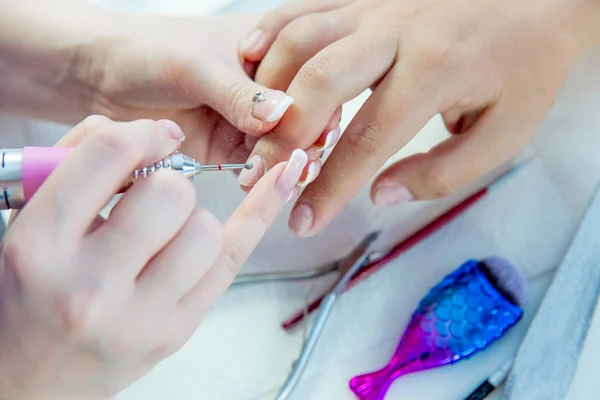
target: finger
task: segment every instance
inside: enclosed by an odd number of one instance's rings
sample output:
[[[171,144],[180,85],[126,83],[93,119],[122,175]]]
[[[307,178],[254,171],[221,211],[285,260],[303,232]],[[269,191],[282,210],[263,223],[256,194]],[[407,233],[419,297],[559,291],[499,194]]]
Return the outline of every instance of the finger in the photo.
[[[442,89],[434,84],[438,81],[429,77],[415,81],[412,67],[399,67],[390,72],[354,118],[322,169],[318,178],[301,195],[290,217],[289,226],[294,233],[300,236],[310,236],[322,229],[345,205],[383,164],[392,155],[412,138],[437,112],[439,104],[431,100],[437,98]]]
[[[258,24],[254,30],[248,34],[240,44],[240,52],[243,57],[251,61],[261,61],[283,28],[296,19],[304,15],[329,11],[345,6],[353,2],[355,0],[334,0],[316,1],[296,0],[287,3],[266,15]]]
[[[107,221],[85,238],[86,245],[106,259],[102,264],[107,266],[109,271],[112,265],[121,278],[132,279],[139,274],[144,265],[170,241],[183,226],[193,210],[196,202],[195,190],[188,180],[174,171],[165,170],[134,184],[113,209]]]
[[[342,114],[341,106],[330,120],[324,131],[314,144],[306,150],[310,160],[315,160],[321,157],[325,151],[332,149],[337,143],[341,136],[341,129],[340,125]]]
[[[282,209],[286,201],[294,192],[308,159],[307,155],[301,150],[295,150],[287,163],[279,164],[269,171],[251,191],[225,224],[223,250],[215,264],[206,275],[181,302],[182,307],[193,310],[192,315],[202,316],[214,302],[229,286],[240,269],[266,232]]]
[[[394,61],[397,47],[390,37],[383,35],[379,38],[367,37],[356,34],[347,37],[329,46],[303,66],[291,85],[287,93],[295,98],[295,103],[273,132],[261,138],[254,150],[252,161],[262,163],[265,171],[276,163],[286,159],[294,148],[308,149],[319,138],[337,108],[361,93],[388,70]],[[242,186],[251,187],[261,176],[258,170],[240,174],[239,182]]]
[[[306,150],[309,161],[307,168],[304,172],[300,184],[302,187],[307,185],[316,179],[321,169],[321,158],[326,150],[331,149],[337,142],[341,136],[341,130],[339,123],[341,120],[341,107],[336,110],[336,112],[330,120],[325,130],[319,137],[315,143]],[[252,170],[242,170],[238,175],[239,182],[256,182],[265,172],[265,167],[262,157],[256,154],[250,158],[250,162],[253,166]],[[240,156],[244,154],[249,155],[251,150],[253,150],[258,140],[247,139],[245,142],[245,148],[250,147],[250,151],[244,152],[239,152]],[[243,189],[249,191],[252,186],[248,186]],[[244,160],[248,160],[247,156]],[[336,123],[338,125],[333,127]]]
[[[485,112],[470,130],[458,136],[453,136],[432,149],[426,154],[419,154],[400,161],[387,168],[372,184],[371,196],[375,205],[388,206],[412,200],[421,200],[434,199],[446,196],[466,187],[480,177],[498,167],[518,152],[528,136],[510,134],[529,128],[507,121],[507,113],[501,111],[501,106],[494,106]]]
[[[84,234],[104,206],[121,187],[135,168],[150,164],[172,152],[180,145],[183,132],[173,123],[169,121],[158,122],[147,120],[124,123],[113,122],[103,117],[90,117],[74,128],[73,138],[83,137],[80,143],[73,151],[52,173],[32,198],[24,210],[35,226],[52,226],[58,234],[67,237]]]
[[[220,254],[223,246],[223,225],[209,212],[202,210],[195,210],[189,217],[182,229],[177,235],[144,269],[138,279],[138,286],[141,292],[146,294],[147,301],[157,301],[171,303],[176,303],[184,297],[200,280],[215,262]]]
[[[303,16],[293,21],[281,31],[257,69],[256,81],[264,85],[275,89],[286,90],[302,66],[320,51],[334,42],[353,33],[357,28],[356,14],[352,12],[342,12],[347,9],[343,9],[332,12],[315,14]]]
[[[248,134],[260,136],[272,130],[295,100],[282,91],[270,89],[251,80],[241,66],[234,68],[225,65],[219,73],[219,78],[206,83],[201,87],[205,92],[201,97],[206,99],[206,103],[224,117],[236,128]],[[199,73],[198,79],[202,79],[206,76],[210,76],[214,71]]]
[[[244,163],[248,158],[250,151],[245,145],[245,137],[259,139],[253,136],[247,135],[228,123],[220,122],[213,131],[209,143],[204,145],[204,149],[208,150],[208,153],[204,160],[210,163]]]

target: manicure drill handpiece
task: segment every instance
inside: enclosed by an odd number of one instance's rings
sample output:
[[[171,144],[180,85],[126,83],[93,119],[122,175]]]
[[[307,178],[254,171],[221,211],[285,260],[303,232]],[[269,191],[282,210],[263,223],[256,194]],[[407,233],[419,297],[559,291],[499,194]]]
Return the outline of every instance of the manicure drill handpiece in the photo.
[[[0,209],[22,208],[25,203],[29,200],[50,174],[71,152],[73,148],[55,147],[25,147],[18,149],[4,149],[0,150],[1,161],[0,174]],[[205,171],[219,171],[223,170],[248,169],[252,168],[252,164],[228,164],[202,165],[194,160],[193,158],[181,153],[173,153],[152,165],[133,171],[130,178],[123,186],[123,191],[135,181],[164,169],[171,169],[179,172],[188,179],[193,180],[196,176]]]
[[[222,164],[202,165],[196,161],[191,157],[181,153],[173,153],[152,165],[132,171],[131,179],[134,180],[148,176],[163,169],[169,169],[181,172],[184,176],[190,180],[192,180],[198,175],[206,171],[220,171],[225,170],[252,169],[252,163],[240,164]]]

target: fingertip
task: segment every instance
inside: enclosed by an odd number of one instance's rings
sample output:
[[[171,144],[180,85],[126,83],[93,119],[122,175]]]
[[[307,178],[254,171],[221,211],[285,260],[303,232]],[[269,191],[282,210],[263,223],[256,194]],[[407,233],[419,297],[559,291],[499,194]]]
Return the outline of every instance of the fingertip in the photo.
[[[174,140],[182,142],[185,140],[185,135],[182,129],[178,124],[171,120],[165,119],[160,120],[156,121],[163,129],[165,129],[169,136]]]
[[[308,237],[313,236],[313,228],[315,216],[314,209],[308,202],[300,200],[296,205],[292,211],[287,225],[293,234],[299,237]]]
[[[250,188],[254,186],[265,174],[266,170],[265,166],[264,161],[260,155],[255,154],[247,161],[252,164],[252,169],[245,169],[239,174],[238,179],[239,184],[244,188]]]
[[[391,181],[383,181],[381,182],[374,183],[371,189],[371,199],[374,204],[382,207],[395,205],[412,201],[414,200],[414,196],[408,188],[399,182]]]

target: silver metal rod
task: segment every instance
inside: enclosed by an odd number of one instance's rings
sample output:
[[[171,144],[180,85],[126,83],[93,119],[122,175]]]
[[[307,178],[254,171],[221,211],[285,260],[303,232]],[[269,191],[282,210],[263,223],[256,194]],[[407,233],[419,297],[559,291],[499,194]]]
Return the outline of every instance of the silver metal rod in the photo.
[[[324,299],[321,305],[319,313],[306,341],[303,346],[300,356],[294,364],[292,371],[276,397],[275,400],[285,400],[290,396],[300,379],[317,344],[323,330],[336,302],[337,298],[342,292],[347,283],[366,262],[369,258],[367,250],[371,243],[376,240],[381,232],[377,231],[367,236],[349,258],[354,260],[352,266],[342,278],[337,283],[331,292]]]
[[[198,163],[196,168],[199,172],[212,171],[230,170],[247,169],[252,169],[252,163],[238,164],[220,164],[202,165]]]
[[[234,280],[231,286],[238,285],[264,283],[273,282],[292,281],[314,279],[337,271],[340,261],[334,261],[336,262],[320,267],[309,270],[301,271],[273,272],[257,273],[239,274]]]

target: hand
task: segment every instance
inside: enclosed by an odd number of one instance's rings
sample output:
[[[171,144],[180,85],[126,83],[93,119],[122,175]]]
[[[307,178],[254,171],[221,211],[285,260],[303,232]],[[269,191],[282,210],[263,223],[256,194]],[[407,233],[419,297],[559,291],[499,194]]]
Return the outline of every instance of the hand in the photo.
[[[85,69],[79,72],[94,90],[89,112],[121,120],[141,118],[169,118],[179,123],[188,135],[183,150],[203,161],[220,162],[243,162],[256,141],[246,137],[246,133],[257,137],[271,130],[294,100],[279,91],[272,91],[252,81],[237,54],[237,42],[259,18],[249,15],[207,18],[193,18],[134,16],[113,16],[111,25],[118,33],[114,33],[114,41],[99,41],[97,45],[90,46],[83,55]],[[262,97],[254,97],[263,92]]]
[[[280,91],[270,91],[252,81],[237,54],[237,42],[258,20],[257,16],[245,15],[205,18],[192,18],[124,15],[108,11],[79,0],[55,0],[50,14],[43,0],[8,0],[0,17],[0,73],[0,109],[36,118],[43,118],[74,124],[89,115],[105,115],[113,119],[126,121],[143,118],[167,118],[177,121],[189,135],[184,149],[202,161],[244,161],[256,140],[247,139],[238,129],[256,138],[272,129],[293,100]]]
[[[211,306],[227,288],[240,268],[271,224],[294,189],[307,161],[307,155],[299,149],[287,163],[275,166],[250,193],[224,225],[207,211],[195,210],[195,190],[185,178],[173,171],[163,171],[135,184],[127,191],[106,220],[96,217],[134,168],[154,162],[178,148],[182,132],[174,123],[143,120],[127,123],[116,123],[102,117],[91,117],[73,129],[59,145],[76,147],[72,154],[55,170],[17,217],[4,238],[0,260],[0,400],[97,400],[111,397],[151,369],[157,362],[176,351],[187,341]]]
[[[261,61],[256,76],[257,83],[286,91],[296,101],[275,129],[257,143],[253,156],[262,158],[266,169],[289,154],[290,148],[309,148],[319,136],[334,109],[371,87],[373,93],[350,124],[316,180],[301,195],[290,218],[290,229],[302,236],[314,235],[333,218],[390,156],[397,152],[437,113],[441,113],[452,136],[425,154],[417,154],[392,165],[375,180],[371,189],[372,199],[378,205],[390,205],[411,200],[435,199],[460,189],[513,156],[532,134],[551,106],[574,60],[600,38],[600,2],[588,0],[536,0],[525,3],[515,0],[451,0],[405,1],[371,0],[312,2],[298,0],[285,5],[258,24],[263,38],[250,47],[242,47],[242,53],[248,60]],[[240,184],[250,187],[260,176],[253,171],[240,175]]]

